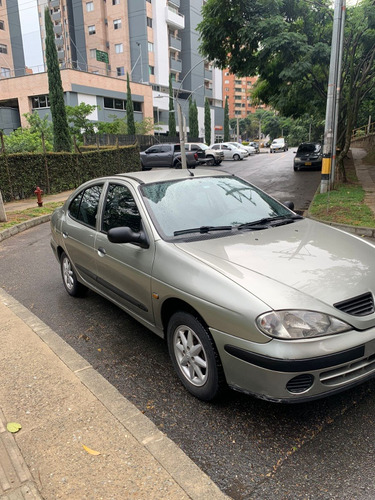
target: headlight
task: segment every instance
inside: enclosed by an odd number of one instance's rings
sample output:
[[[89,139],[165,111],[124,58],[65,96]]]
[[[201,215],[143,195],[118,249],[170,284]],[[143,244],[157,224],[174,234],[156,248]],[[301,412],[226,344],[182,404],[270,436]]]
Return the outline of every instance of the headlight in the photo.
[[[284,311],[274,311],[263,314],[257,318],[257,324],[261,331],[270,336],[282,339],[302,339],[330,335],[350,330],[352,327],[346,323],[334,317],[321,313],[313,311],[297,310],[286,310]]]

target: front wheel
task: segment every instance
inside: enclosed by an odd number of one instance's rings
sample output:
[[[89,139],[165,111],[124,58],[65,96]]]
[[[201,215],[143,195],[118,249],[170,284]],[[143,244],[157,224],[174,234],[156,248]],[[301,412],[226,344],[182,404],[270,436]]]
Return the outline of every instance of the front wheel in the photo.
[[[212,157],[207,157],[206,165],[210,166],[214,166],[215,164],[215,159]]]
[[[189,392],[199,399],[206,401],[210,401],[217,396],[224,382],[224,377],[219,357],[212,339],[205,328],[200,321],[189,313],[181,312],[177,312],[171,318],[168,324],[167,333],[168,348],[171,359],[176,372],[182,383]]]
[[[240,155],[236,154],[233,155],[233,160],[237,161],[240,160]]]
[[[71,261],[64,251],[61,256],[60,262],[61,266],[61,272],[64,286],[69,295],[74,296],[80,296],[84,295],[87,289],[83,284],[79,283],[77,279],[71,262]]]

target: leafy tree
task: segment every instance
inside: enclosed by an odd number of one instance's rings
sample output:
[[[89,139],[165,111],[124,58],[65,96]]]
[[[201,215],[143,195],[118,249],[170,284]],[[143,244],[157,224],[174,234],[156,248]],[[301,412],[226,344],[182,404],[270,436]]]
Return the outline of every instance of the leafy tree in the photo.
[[[199,136],[198,112],[196,102],[195,100],[190,100],[189,103],[189,122],[190,136],[193,138],[198,138]]]
[[[53,126],[54,138],[54,151],[71,151],[72,144],[66,114],[62,84],[59,66],[58,62],[57,51],[54,38],[53,26],[48,7],[45,9],[46,51],[46,59],[48,76],[49,94],[50,106]]]
[[[24,113],[30,127],[24,128],[19,128],[9,135],[4,135],[4,139],[6,150],[9,153],[38,152],[51,151],[53,150],[53,139],[52,124],[49,122],[47,114],[43,119],[36,113]]]
[[[127,91],[126,112],[127,120],[128,134],[131,135],[135,135],[136,131],[135,127],[134,114],[133,101],[132,103],[131,91],[130,86],[129,75],[127,72]]]
[[[89,120],[88,117],[96,108],[98,106],[91,105],[83,102],[76,106],[66,106],[66,112],[68,121],[70,124],[70,130],[73,135],[81,139],[82,134],[90,134],[94,133],[94,129],[95,123]]]
[[[206,144],[210,145],[211,143],[211,118],[210,107],[209,102],[207,98],[205,98],[204,115],[204,122],[205,136],[205,140]]]
[[[177,135],[176,128],[176,124],[174,110],[174,101],[172,83],[172,78],[170,74],[169,79],[169,135],[171,136],[175,136]]]
[[[224,116],[224,142],[228,142],[229,140],[229,111],[228,98],[227,96],[225,101]]]
[[[253,95],[278,111],[282,116],[298,118],[307,114],[320,124],[325,115],[331,47],[333,13],[332,4],[327,0],[311,0],[268,2],[260,0],[208,0],[202,8],[203,20],[198,27],[201,37],[201,53],[222,68],[229,67],[231,72],[240,76],[255,75],[260,76]],[[338,145],[342,148],[338,159],[340,165],[349,148],[352,129],[357,120],[361,104],[374,88],[375,72],[375,3],[371,0],[364,0],[357,5],[348,7],[344,37],[344,52],[342,68],[340,112],[339,116]]]

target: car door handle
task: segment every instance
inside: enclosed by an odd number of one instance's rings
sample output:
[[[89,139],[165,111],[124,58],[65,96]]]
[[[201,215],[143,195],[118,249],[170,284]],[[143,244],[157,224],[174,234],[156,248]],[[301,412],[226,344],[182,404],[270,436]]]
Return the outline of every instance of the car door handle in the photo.
[[[64,231],[63,230],[62,236],[63,234],[63,238],[66,238],[64,239],[68,238],[68,233]]]
[[[98,255],[102,257],[106,255],[106,253],[107,253],[105,249],[101,247],[99,247],[97,251],[98,251]]]

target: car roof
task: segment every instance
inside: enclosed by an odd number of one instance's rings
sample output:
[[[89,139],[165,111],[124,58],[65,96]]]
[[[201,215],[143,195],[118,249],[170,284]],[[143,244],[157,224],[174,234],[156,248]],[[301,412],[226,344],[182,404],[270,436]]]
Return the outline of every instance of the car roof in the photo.
[[[141,184],[174,180],[178,180],[195,177],[199,177],[231,175],[221,171],[210,169],[198,169],[200,170],[165,168],[156,168],[149,171],[139,171],[122,173],[106,177],[103,179],[130,179]]]

